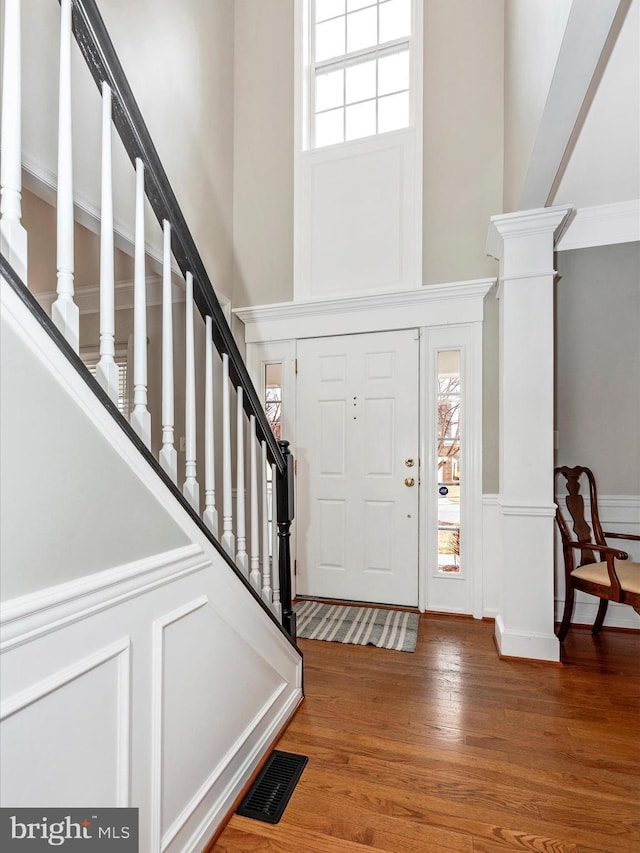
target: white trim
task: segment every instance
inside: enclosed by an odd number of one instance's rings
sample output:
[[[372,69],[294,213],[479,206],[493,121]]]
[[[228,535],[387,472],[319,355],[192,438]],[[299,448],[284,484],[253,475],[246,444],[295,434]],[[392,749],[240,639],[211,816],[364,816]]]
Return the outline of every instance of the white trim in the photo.
[[[566,224],[566,219],[572,209],[572,205],[559,205],[546,208],[541,208],[491,216],[486,243],[486,253],[490,256],[500,260],[503,254],[504,240],[512,238],[525,238],[553,232],[556,240],[561,238],[563,223]]]
[[[5,700],[0,707],[0,721],[5,719],[33,704],[55,691],[113,659],[117,659],[118,695],[117,747],[117,807],[125,807],[129,805],[129,787],[131,756],[130,727],[131,707],[131,637],[125,636],[120,640],[110,644],[90,655],[44,678]]]
[[[507,501],[498,497],[497,502],[501,512],[504,516],[551,517],[555,517],[556,508],[554,504],[544,504],[516,501]]]
[[[440,326],[483,321],[483,298],[496,283],[496,279],[478,279],[436,285],[392,293],[353,295],[330,299],[301,301],[234,309],[232,313],[245,324],[245,342],[250,343],[324,336],[394,330],[424,326]]]
[[[497,614],[495,618],[495,638],[498,651],[501,656],[546,661],[557,663],[559,659],[559,644],[556,635],[528,634],[505,630],[502,614]]]
[[[556,247],[557,251],[562,251],[628,242],[640,241],[640,199],[577,209],[574,217],[570,222]]]
[[[166,552],[129,563],[119,567],[89,575],[8,601],[1,606],[0,654],[126,601],[212,565],[200,546],[192,544]]]

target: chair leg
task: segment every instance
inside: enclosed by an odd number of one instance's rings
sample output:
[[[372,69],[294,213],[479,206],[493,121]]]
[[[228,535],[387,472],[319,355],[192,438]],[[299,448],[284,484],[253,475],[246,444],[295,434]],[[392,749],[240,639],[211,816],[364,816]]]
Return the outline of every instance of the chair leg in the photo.
[[[606,615],[609,602],[610,601],[601,597],[597,615],[592,629],[592,635],[598,634],[601,629]]]
[[[562,620],[557,635],[561,644],[563,642],[567,634],[570,625],[574,602],[574,589],[570,582],[567,586],[565,597],[565,605]]]

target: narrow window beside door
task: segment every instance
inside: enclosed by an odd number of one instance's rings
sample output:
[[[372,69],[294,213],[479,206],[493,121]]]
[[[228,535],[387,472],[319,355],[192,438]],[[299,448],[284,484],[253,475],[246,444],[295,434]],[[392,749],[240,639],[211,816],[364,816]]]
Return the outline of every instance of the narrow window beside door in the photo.
[[[437,414],[438,422],[437,451],[438,491],[438,573],[460,575],[460,453],[461,393],[460,350],[439,351],[437,362],[437,389],[438,399]]]

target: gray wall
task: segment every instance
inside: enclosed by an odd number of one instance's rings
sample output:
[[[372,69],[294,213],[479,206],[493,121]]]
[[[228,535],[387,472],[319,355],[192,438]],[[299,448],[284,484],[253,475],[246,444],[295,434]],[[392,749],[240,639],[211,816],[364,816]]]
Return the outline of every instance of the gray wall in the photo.
[[[562,252],[558,254],[556,384],[556,425],[559,432],[557,463],[561,465],[586,465],[594,470],[600,493],[612,495],[639,495],[640,489],[640,242]]]

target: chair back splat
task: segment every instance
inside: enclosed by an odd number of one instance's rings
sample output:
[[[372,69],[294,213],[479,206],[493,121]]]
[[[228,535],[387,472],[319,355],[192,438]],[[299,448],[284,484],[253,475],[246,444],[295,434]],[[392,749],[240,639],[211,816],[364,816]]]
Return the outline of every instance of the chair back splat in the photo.
[[[563,466],[555,470],[556,478],[564,477],[567,494],[565,500],[557,504],[556,517],[562,541],[566,584],[565,607],[558,633],[561,642],[565,639],[571,620],[576,589],[598,597],[600,601],[596,618],[592,630],[594,634],[599,632],[604,621],[609,601],[628,604],[640,614],[640,563],[629,561],[626,551],[608,546],[607,539],[623,539],[640,541],[640,534],[604,532],[599,520],[596,481],[591,470],[583,466],[569,467]],[[582,484],[586,484],[586,502],[582,492]]]

